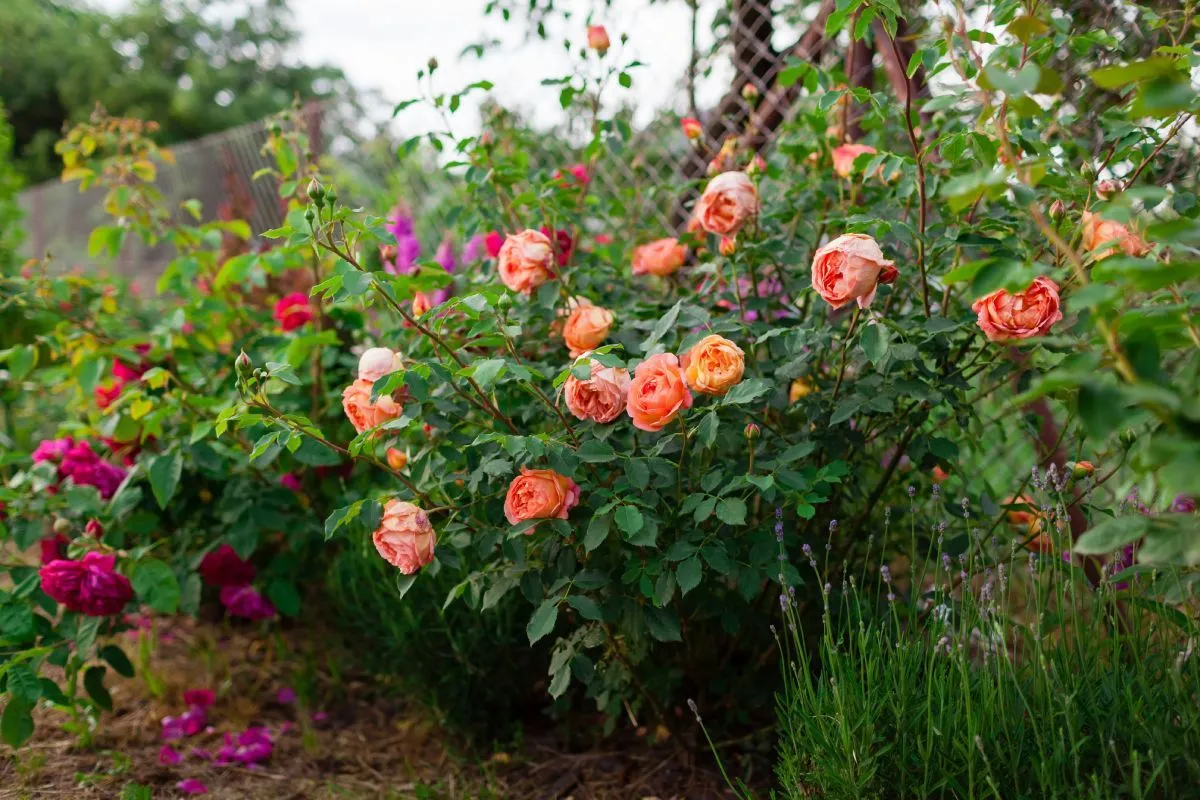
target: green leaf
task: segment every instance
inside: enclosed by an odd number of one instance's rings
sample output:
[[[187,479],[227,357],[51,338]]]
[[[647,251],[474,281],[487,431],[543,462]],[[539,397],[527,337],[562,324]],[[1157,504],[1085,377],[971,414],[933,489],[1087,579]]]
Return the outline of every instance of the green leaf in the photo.
[[[680,313],[683,301],[681,300],[675,303],[655,324],[649,337],[642,342],[641,349],[648,354],[669,331],[673,330]]]
[[[644,523],[644,519],[640,510],[634,506],[625,504],[618,507],[615,513],[615,520],[619,528],[627,537],[632,536],[642,529]]]
[[[419,573],[415,573],[410,575],[406,575],[402,573],[398,573],[396,580],[396,586],[399,597],[403,598],[416,582]]]
[[[664,608],[648,607],[644,609],[647,628],[653,638],[659,641],[668,642],[678,642],[682,641],[679,619],[672,608]]]
[[[715,444],[719,426],[719,419],[717,415],[714,411],[710,411],[701,420],[696,430],[698,439],[705,450],[710,448]]]
[[[134,568],[131,582],[140,600],[156,611],[163,613],[173,613],[178,610],[181,597],[181,589],[174,571],[163,561],[151,558],[138,562]]]
[[[112,711],[112,698],[104,684],[104,679],[107,671],[104,666],[96,665],[87,669],[84,674],[84,686],[88,695],[99,708],[108,711]]]
[[[271,580],[267,588],[267,596],[283,616],[294,617],[299,614],[301,606],[301,598],[295,585],[292,581],[277,577]]]
[[[859,343],[867,357],[876,366],[886,356],[889,343],[889,333],[885,325],[873,324],[865,327],[860,335]]]
[[[248,276],[260,257],[254,253],[244,253],[232,257],[223,264],[216,277],[213,284],[216,289],[221,290],[232,284],[234,285],[241,284]]]
[[[160,507],[164,509],[177,490],[182,471],[182,455],[180,451],[176,450],[159,455],[152,460],[148,468],[148,475],[152,491]]]
[[[11,380],[19,381],[29,374],[37,362],[38,350],[34,345],[17,345],[10,350],[7,357],[7,362]]]
[[[625,475],[631,486],[637,489],[645,489],[649,486],[650,473],[649,468],[643,459],[631,458],[626,461],[625,470]]]
[[[592,621],[603,621],[603,613],[598,603],[593,599],[585,595],[573,595],[568,596],[568,604],[577,611],[585,619]]]
[[[1103,67],[1091,73],[1092,80],[1098,86],[1105,89],[1116,89],[1132,83],[1173,74],[1179,72],[1180,60],[1171,57],[1155,56],[1147,59],[1126,64]]]
[[[482,389],[487,390],[494,384],[501,374],[507,364],[506,359],[487,359],[474,364],[472,376]]]
[[[34,731],[34,723],[32,717],[33,704],[16,697],[12,697],[8,701],[0,718],[0,737],[13,748],[17,748],[24,744],[32,735]]]
[[[361,511],[362,507],[362,500],[334,510],[325,520],[324,528],[325,540],[329,541],[338,530],[356,519]]]
[[[702,575],[702,567],[698,556],[692,556],[678,565],[676,575],[681,593],[685,595],[700,583]]]
[[[716,514],[719,519],[728,524],[733,525],[744,525],[747,511],[746,503],[741,498],[725,498],[720,501],[716,509]]]
[[[558,614],[558,597],[545,599],[534,612],[527,626],[527,633],[530,644],[534,644],[552,631],[556,622]]]
[[[749,379],[741,382],[735,386],[725,395],[724,402],[728,404],[740,404],[752,402],[770,391],[772,385],[761,379]]]
[[[589,523],[584,540],[585,552],[590,553],[602,544],[607,538],[611,525],[612,519],[611,515],[604,514],[602,515],[594,516]]]
[[[1144,536],[1150,524],[1149,518],[1139,515],[1131,515],[1107,519],[1086,532],[1075,542],[1074,551],[1083,554],[1107,554],[1117,551],[1125,545],[1136,541]]]
[[[7,690],[14,699],[19,699],[32,705],[41,697],[41,687],[38,677],[26,663],[19,662],[12,665],[7,672]]]
[[[130,678],[134,677],[135,673],[134,667],[122,649],[115,645],[108,645],[100,650],[99,656],[109,664],[117,673],[126,678]]]
[[[590,439],[582,444],[576,453],[584,463],[602,463],[615,460],[617,456],[611,444],[601,440],[595,439]]]

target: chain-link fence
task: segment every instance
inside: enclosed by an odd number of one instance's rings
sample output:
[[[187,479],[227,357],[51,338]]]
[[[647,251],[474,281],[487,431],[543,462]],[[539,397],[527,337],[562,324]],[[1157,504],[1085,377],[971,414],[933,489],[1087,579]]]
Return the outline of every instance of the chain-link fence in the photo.
[[[285,208],[278,195],[278,181],[267,177],[253,178],[258,170],[273,164],[261,151],[269,136],[265,119],[169,148],[175,163],[159,163],[156,185],[168,206],[178,210],[184,200],[195,199],[201,202],[203,219],[236,218],[247,220],[256,233],[281,225]],[[98,226],[111,223],[103,208],[104,188],[95,188],[81,192],[77,183],[48,182],[27,189],[18,196],[28,234],[21,250],[30,258],[48,257],[55,269],[104,268],[127,277],[152,281],[173,256],[173,249],[166,243],[150,245],[131,237],[111,264],[99,263],[88,254],[89,233]],[[322,109],[314,103],[301,110],[315,148],[321,141]]]

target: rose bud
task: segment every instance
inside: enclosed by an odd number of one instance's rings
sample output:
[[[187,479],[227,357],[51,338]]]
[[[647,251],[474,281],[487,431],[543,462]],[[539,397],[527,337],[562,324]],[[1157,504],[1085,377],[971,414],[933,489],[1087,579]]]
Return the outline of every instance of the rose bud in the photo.
[[[1080,461],[1067,464],[1074,478],[1083,478],[1092,475],[1096,469],[1090,461]]]
[[[1065,205],[1061,199],[1056,199],[1051,205],[1049,209],[1049,215],[1051,219],[1056,221],[1060,219],[1064,216],[1066,210]]]
[[[1120,184],[1114,180],[1109,179],[1100,181],[1096,184],[1095,189],[1097,196],[1102,200],[1107,200],[1117,193],[1121,190]]]
[[[723,236],[720,241],[719,246],[719,251],[722,256],[729,257],[733,255],[736,251],[736,240],[732,237],[725,237]]]
[[[70,531],[71,527],[70,521],[62,517],[55,518],[53,525],[53,531],[57,534],[64,534]]]
[[[686,138],[690,140],[695,140],[700,138],[703,133],[703,126],[696,118],[686,117],[680,120],[681,128]]]
[[[386,453],[386,459],[389,466],[394,470],[399,471],[404,469],[408,462],[408,457],[405,452],[396,448],[389,448]]]
[[[250,375],[252,368],[252,363],[247,354],[243,350],[235,360],[235,370],[241,379],[246,379]]]
[[[745,438],[752,441],[759,438],[761,435],[760,427],[756,423],[750,422],[745,425],[744,430],[744,434]]]
[[[753,82],[748,82],[742,86],[741,94],[742,98],[749,103],[753,104],[760,98],[760,92],[757,86]]]
[[[596,51],[602,55],[608,50],[611,44],[605,27],[601,25],[589,25],[587,29],[587,35],[588,47]]]
[[[791,384],[789,390],[789,404],[793,404],[813,393],[816,389],[812,382],[805,378],[796,378]]]
[[[430,300],[423,292],[418,291],[414,293],[411,307],[412,315],[417,318],[425,315],[432,307]]]
[[[104,527],[97,519],[93,518],[86,523],[85,532],[88,535],[98,539],[102,537],[104,533]]]
[[[761,155],[756,154],[749,162],[746,168],[747,174],[754,178],[766,172],[766,163]]]

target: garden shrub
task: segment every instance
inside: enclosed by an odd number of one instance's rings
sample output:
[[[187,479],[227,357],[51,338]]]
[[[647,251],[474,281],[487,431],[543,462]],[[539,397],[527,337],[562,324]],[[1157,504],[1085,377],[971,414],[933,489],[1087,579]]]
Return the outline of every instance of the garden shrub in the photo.
[[[665,185],[652,164],[696,144],[679,131],[667,152],[646,153],[627,112],[607,113],[637,83],[637,67],[613,48],[579,48],[577,71],[549,81],[576,122],[571,156],[546,164],[533,158],[565,145],[497,110],[481,135],[456,136],[449,127],[404,141],[403,154],[439,153],[449,176],[437,198],[444,229],[410,216],[410,203],[364,211],[345,202],[289,115],[271,124],[265,148],[287,217],[279,228],[255,233],[239,218],[209,219],[195,202],[169,208],[153,185],[160,151],[151,124],[97,115],[61,141],[65,179],[103,188],[113,223],[95,229],[92,257],[114,256],[131,235],[174,251],[145,306],[110,283],[47,271],[44,263],[4,280],[4,305],[32,322],[29,335],[3,352],[8,387],[32,422],[72,441],[25,442],[4,457],[11,582],[0,602],[7,742],[27,740],[36,702],[69,708],[82,732],[105,705],[103,670],[127,667],[107,642],[127,621],[89,609],[194,613],[206,599],[257,624],[322,601],[321,575],[351,624],[424,663],[386,662],[444,702],[456,671],[503,641],[550,651],[492,658],[500,711],[517,698],[528,657],[543,663],[548,694],[565,705],[587,699],[608,723],[677,725],[689,696],[715,720],[759,723],[775,687],[760,680],[776,649],[766,620],[781,594],[809,613],[796,629],[815,632],[828,583],[865,572],[887,539],[888,508],[938,479],[1001,539],[1049,555],[1070,551],[1093,582],[1108,555],[1128,547],[1139,566],[1192,570],[1200,556],[1186,494],[1198,488],[1197,276],[1195,179],[1163,165],[1195,153],[1181,132],[1195,107],[1188,72],[1194,58],[1161,16],[1150,21],[1159,54],[1111,64],[1123,42],[1105,31],[1077,31],[1069,14],[1005,1],[991,8],[988,31],[948,18],[945,38],[919,30],[913,63],[953,86],[912,109],[807,61],[789,66],[786,79],[805,91],[769,154],[732,139],[711,151],[710,179]],[[1031,431],[1039,466],[1097,463],[1095,484],[1055,500],[1055,525],[1022,530],[999,527],[1008,513],[1034,513],[987,447]],[[843,3],[826,25],[831,35],[892,38],[898,22],[894,4]],[[1097,493],[1138,481],[1167,513],[1108,517]],[[429,103],[447,120],[488,82],[443,92],[434,61],[419,77],[429,93],[400,104]],[[1083,60],[1109,47],[1095,71],[1059,78],[1061,52]],[[820,580],[788,561],[801,543],[824,553]],[[662,218],[680,200],[692,219],[673,231]],[[942,534],[920,529],[907,552],[925,552]],[[93,598],[71,582],[85,571],[104,592]],[[65,667],[64,689],[43,676],[48,665]],[[32,419],[50,396],[60,419]],[[49,563],[40,572],[30,548],[42,541]],[[676,129],[666,117],[647,127],[651,137]],[[1185,596],[1196,583],[1194,570],[1179,577]],[[495,619],[467,634],[475,614]],[[849,143],[851,110],[862,141]],[[525,640],[508,639],[514,615]]]

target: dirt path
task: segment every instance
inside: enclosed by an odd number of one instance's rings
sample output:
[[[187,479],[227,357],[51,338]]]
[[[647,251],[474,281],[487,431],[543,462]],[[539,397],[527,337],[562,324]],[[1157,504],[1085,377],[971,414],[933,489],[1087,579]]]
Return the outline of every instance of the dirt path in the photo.
[[[114,712],[104,714],[88,746],[60,728],[65,717],[43,710],[34,739],[16,754],[6,748],[0,756],[0,800],[55,798],[139,800],[185,797],[180,781],[199,781],[213,800],[301,800],[399,798],[639,798],[704,800],[731,796],[707,763],[697,766],[691,757],[668,743],[653,745],[635,736],[626,744],[591,752],[564,752],[550,741],[526,741],[519,749],[470,754],[467,747],[439,728],[427,710],[405,700],[395,688],[340,672],[348,658],[330,650],[330,638],[277,632],[265,637],[258,631],[217,624],[180,623],[123,641],[131,658],[141,650],[151,667],[136,678],[111,684]],[[170,743],[181,758],[178,764],[161,763],[164,717],[185,712],[183,693],[190,689],[213,689],[217,701],[206,710],[207,725],[199,733]],[[219,753],[227,733],[235,736],[251,727],[265,728],[271,742],[271,756],[255,766],[219,764],[205,758]]]

